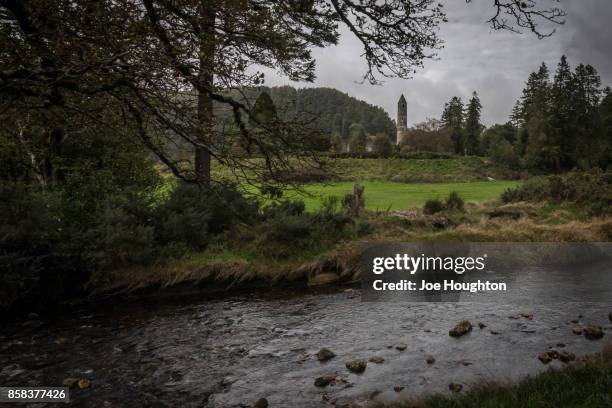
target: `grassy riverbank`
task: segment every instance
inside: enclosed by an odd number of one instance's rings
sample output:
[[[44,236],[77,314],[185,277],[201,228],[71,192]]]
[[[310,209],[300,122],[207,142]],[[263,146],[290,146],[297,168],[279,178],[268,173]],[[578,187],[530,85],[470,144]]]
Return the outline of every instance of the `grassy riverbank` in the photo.
[[[265,237],[270,232],[265,229],[252,229],[246,226],[237,226],[213,242],[205,251],[192,253],[185,257],[168,263],[114,271],[107,280],[91,283],[96,291],[130,290],[151,287],[166,287],[187,283],[207,285],[213,283],[228,287],[252,283],[269,285],[281,283],[308,284],[357,281],[359,277],[357,268],[362,244],[378,242],[457,241],[488,242],[521,242],[525,241],[544,242],[594,242],[609,241],[612,237],[612,217],[592,217],[575,207],[545,203],[520,203],[503,204],[498,199],[483,203],[468,203],[464,211],[444,211],[434,215],[427,215],[417,208],[408,211],[368,212],[347,226],[343,232],[332,240],[308,229],[298,229],[296,233],[305,235],[282,240],[288,242],[268,242]],[[281,256],[280,251],[289,251],[287,256]],[[498,212],[506,216],[492,216]]]
[[[480,385],[461,395],[452,397],[439,395],[429,396],[413,400],[383,406],[387,408],[481,408],[485,407],[496,408],[537,408],[548,407],[552,408],[575,407],[591,408],[612,407],[612,365],[610,361],[606,362],[598,358],[593,361],[572,365],[560,370],[551,370],[535,376],[528,377],[514,385],[506,385],[493,383]]]

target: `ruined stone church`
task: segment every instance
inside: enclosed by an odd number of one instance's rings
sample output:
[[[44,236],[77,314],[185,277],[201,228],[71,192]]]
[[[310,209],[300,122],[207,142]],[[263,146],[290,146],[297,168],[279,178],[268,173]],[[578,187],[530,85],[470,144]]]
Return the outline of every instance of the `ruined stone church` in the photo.
[[[396,142],[399,146],[404,143],[407,136],[408,131],[407,124],[407,103],[405,98],[402,93],[398,101],[398,106],[396,127],[397,131],[396,138]]]

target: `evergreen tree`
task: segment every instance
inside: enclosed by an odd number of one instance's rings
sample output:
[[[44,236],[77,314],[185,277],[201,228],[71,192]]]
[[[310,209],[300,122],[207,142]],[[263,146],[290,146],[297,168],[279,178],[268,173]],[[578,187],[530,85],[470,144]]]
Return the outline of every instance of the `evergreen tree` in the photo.
[[[510,121],[514,127],[519,128],[524,126],[523,115],[522,117],[521,109],[521,105],[520,101],[517,101],[514,106],[512,112],[510,116]]]
[[[256,153],[261,153],[267,149],[272,147],[279,142],[268,130],[274,127],[278,121],[278,113],[275,105],[270,96],[267,92],[261,92],[257,98],[253,106],[249,120],[249,131],[253,137],[246,139],[240,132],[236,132],[237,142],[235,147],[239,147],[249,155]],[[257,138],[257,143],[254,143],[255,138]]]
[[[515,107],[511,116],[513,123],[519,127],[515,148],[518,154],[524,156],[526,164],[544,170],[559,171],[577,166],[587,168],[605,161],[608,143],[605,139],[601,115],[600,100],[605,91],[601,89],[601,80],[595,68],[589,65],[579,64],[573,73],[566,58],[562,55],[551,84],[548,71],[543,63],[539,70],[530,75],[520,100]]]
[[[259,125],[262,126],[269,124],[271,124],[276,120],[278,115],[276,107],[272,99],[268,93],[264,91],[258,96],[252,110],[251,117],[255,123],[255,126]]]
[[[601,102],[599,109],[601,136],[601,148],[599,156],[599,165],[603,168],[609,168],[612,164],[612,93],[608,92]]]
[[[513,114],[517,116],[516,120],[521,126],[527,124],[533,115],[545,114],[549,111],[550,88],[549,71],[546,65],[542,63],[537,72],[533,72],[529,77],[527,81],[518,105],[517,111]]]
[[[466,112],[464,138],[463,149],[464,147],[463,153],[473,155],[477,154],[479,150],[479,138],[483,127],[480,121],[482,105],[476,92],[473,92],[472,97],[468,105]]]
[[[574,149],[570,158],[573,164],[578,164],[584,167],[591,167],[593,160],[597,161],[598,153],[601,147],[601,138],[602,134],[599,121],[599,109],[601,96],[602,92],[601,87],[601,80],[595,68],[590,65],[579,64],[576,68],[574,76],[574,85],[573,89],[574,93],[572,101],[573,107],[573,112],[572,119],[573,123],[574,135],[570,136],[574,139]]]
[[[461,98],[454,96],[449,102],[445,104],[441,119],[444,127],[450,131],[455,153],[464,153],[463,127],[464,119],[464,106]]]
[[[551,107],[548,123],[550,127],[549,148],[550,156],[550,162],[554,163],[554,170],[559,171],[563,167],[569,167],[573,164],[571,158],[574,154],[575,147],[574,138],[574,108],[573,101],[575,81],[569,65],[566,56],[562,56],[557,68],[551,90]],[[557,154],[559,157],[552,157]]]

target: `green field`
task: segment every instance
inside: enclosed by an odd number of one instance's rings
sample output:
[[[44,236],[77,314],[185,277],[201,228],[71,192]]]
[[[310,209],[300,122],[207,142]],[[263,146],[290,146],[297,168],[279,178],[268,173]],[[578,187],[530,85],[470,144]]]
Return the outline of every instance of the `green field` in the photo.
[[[370,210],[385,210],[390,209],[394,210],[421,207],[427,199],[436,198],[444,199],[452,191],[457,191],[466,202],[480,202],[496,198],[506,189],[517,185],[518,181],[487,181],[456,183],[420,183],[408,184],[389,182],[378,182],[372,181],[360,183],[365,186],[366,207]],[[321,199],[327,196],[334,196],[341,198],[347,193],[351,192],[354,185],[353,181],[327,184],[311,184],[304,187],[306,194],[301,196],[293,192],[286,194],[287,198],[300,198],[304,200],[307,210],[316,210],[320,205]]]

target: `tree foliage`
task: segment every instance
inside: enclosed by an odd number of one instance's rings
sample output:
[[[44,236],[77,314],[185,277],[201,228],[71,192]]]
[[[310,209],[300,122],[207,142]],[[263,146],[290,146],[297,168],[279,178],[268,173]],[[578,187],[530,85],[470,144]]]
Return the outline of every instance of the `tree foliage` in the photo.
[[[363,79],[375,84],[389,75],[408,79],[441,45],[437,27],[446,19],[442,6],[432,0],[392,0],[355,2],[350,0],[275,1],[269,0],[186,0],[179,3],[165,0],[124,0],[95,2],[90,0],[0,0],[0,124],[17,139],[23,133],[38,133],[42,152],[34,160],[45,183],[52,186],[58,182],[52,158],[61,154],[64,144],[84,129],[101,124],[138,136],[143,144],[179,178],[209,183],[211,159],[262,181],[302,163],[316,165],[316,158],[304,149],[299,126],[278,122],[271,126],[260,126],[267,134],[265,144],[245,126],[253,121],[250,106],[225,95],[227,90],[261,85],[264,75],[250,67],[257,66],[275,69],[291,80],[313,81],[316,69],[312,49],[337,44],[342,26],[360,42],[366,64]],[[522,2],[495,1],[491,23],[495,29],[528,28],[539,35],[537,21],[561,22],[562,13],[556,8],[543,7],[534,0]],[[213,102],[227,105],[245,145],[256,145],[265,159],[257,166],[237,159],[214,121]],[[169,148],[177,137],[194,146],[195,155],[191,166],[171,156]]]
[[[454,96],[449,102],[445,104],[441,119],[444,127],[449,130],[455,153],[463,154],[465,149],[464,140],[464,106],[461,98]]]
[[[586,168],[597,166],[605,167],[610,163],[609,142],[601,125],[602,121],[601,99],[602,91],[600,78],[595,68],[589,65],[580,64],[572,71],[566,57],[562,56],[556,69],[554,77],[551,81],[546,65],[542,64],[537,72],[532,73],[527,81],[521,98],[511,118],[519,127],[519,135],[516,146],[518,153],[524,154],[526,165],[544,170],[560,171],[578,166]]]
[[[480,135],[483,129],[483,126],[480,121],[482,105],[476,92],[473,92],[472,98],[471,98],[466,110],[465,115],[464,139],[463,145],[464,149],[463,153],[467,155],[468,154],[474,155],[479,153],[479,141]]]

